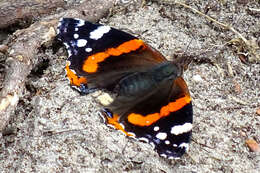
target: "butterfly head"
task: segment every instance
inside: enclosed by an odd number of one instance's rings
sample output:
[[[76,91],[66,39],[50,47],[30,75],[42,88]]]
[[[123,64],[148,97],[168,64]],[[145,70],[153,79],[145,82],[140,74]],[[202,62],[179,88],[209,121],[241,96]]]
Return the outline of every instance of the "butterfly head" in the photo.
[[[170,62],[165,62],[167,63],[164,63],[160,65],[154,70],[154,74],[153,74],[156,81],[160,81],[176,79],[176,78],[181,76],[182,74],[182,70],[176,65]]]

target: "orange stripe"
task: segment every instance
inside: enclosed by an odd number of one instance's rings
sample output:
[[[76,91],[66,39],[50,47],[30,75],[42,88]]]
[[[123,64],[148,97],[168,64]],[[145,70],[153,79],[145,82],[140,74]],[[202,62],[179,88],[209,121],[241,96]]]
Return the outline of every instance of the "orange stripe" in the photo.
[[[119,120],[119,115],[115,114],[113,114],[113,118],[107,117],[106,115],[107,121],[107,123],[114,126],[116,128],[114,129],[120,130],[128,136],[133,136],[133,135],[128,133],[125,131],[123,126],[118,122]]]
[[[142,40],[134,39],[135,40],[131,40],[124,43],[115,48],[110,48],[103,52],[97,53],[88,57],[85,61],[82,68],[83,70],[84,71],[88,73],[93,73],[97,71],[98,67],[98,63],[102,62],[107,58],[111,56],[118,56],[122,54],[137,50],[139,48],[144,44]]]
[[[179,110],[191,102],[191,98],[188,96],[183,97],[178,99],[174,102],[170,102],[168,105],[164,106],[161,108],[159,113],[155,113],[146,115],[144,116],[140,114],[133,113],[129,114],[128,119],[129,122],[135,125],[142,126],[148,126],[159,120],[160,118],[168,116],[171,112],[174,112]]]
[[[80,86],[80,84],[84,83],[85,84],[87,83],[87,79],[84,77],[78,77],[74,72],[70,70],[69,65],[69,63],[67,63],[65,68],[67,73],[67,77],[69,78],[70,82],[71,85]]]

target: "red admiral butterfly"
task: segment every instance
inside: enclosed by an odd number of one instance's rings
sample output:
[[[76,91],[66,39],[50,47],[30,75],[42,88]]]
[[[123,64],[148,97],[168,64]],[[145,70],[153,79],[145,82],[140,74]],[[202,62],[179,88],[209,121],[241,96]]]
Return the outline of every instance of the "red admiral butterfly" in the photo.
[[[105,107],[102,111],[108,123],[128,136],[132,136],[144,141],[146,141],[154,145],[159,155],[170,159],[177,158],[183,155],[188,148],[191,136],[193,113],[191,100],[187,86],[181,75],[182,71],[181,67],[176,64],[165,59],[159,52],[155,50],[143,41],[129,34],[110,27],[98,24],[94,24],[80,19],[64,18],[59,21],[57,38],[61,40],[67,49],[69,57],[66,66],[67,76],[72,86],[83,94],[87,94],[100,89],[106,92],[98,97],[101,104]]]

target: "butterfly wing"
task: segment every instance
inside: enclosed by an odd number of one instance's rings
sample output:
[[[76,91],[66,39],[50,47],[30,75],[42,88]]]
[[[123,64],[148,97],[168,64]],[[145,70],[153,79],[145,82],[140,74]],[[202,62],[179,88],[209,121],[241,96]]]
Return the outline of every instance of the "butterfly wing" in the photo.
[[[192,128],[193,115],[191,99],[189,93],[186,83],[181,77],[178,77],[172,81],[168,81],[159,87],[160,88],[154,92],[147,98],[143,101],[137,104],[132,105],[132,107],[128,105],[129,109],[123,114],[118,113],[117,107],[120,107],[120,103],[115,100],[117,102],[117,106],[113,105],[104,109],[104,113],[107,119],[107,122],[112,125],[117,129],[122,131],[129,136],[134,136],[139,139],[153,144],[160,155],[169,159],[181,157],[188,149],[191,136]],[[128,98],[126,95],[126,101]]]
[[[66,66],[67,76],[72,86],[81,91],[87,88],[103,88],[110,90],[112,89],[119,79],[133,72],[139,71],[143,71],[160,62],[167,61],[161,54],[149,46],[141,40],[129,34],[110,27],[98,24],[94,24],[80,19],[64,18],[60,20],[58,27],[58,39],[61,40],[67,49],[69,57]],[[89,89],[85,92],[91,91]]]

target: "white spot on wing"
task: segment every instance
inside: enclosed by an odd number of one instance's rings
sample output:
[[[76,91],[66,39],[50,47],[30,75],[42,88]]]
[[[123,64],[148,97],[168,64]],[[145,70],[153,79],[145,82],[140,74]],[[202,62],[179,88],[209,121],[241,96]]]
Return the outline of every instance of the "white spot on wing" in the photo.
[[[70,48],[68,43],[64,42],[63,44],[64,44],[67,50],[67,52],[69,56],[69,58],[72,54],[71,50],[68,48]]]
[[[92,50],[92,48],[86,48],[85,51],[87,52],[91,52]]]
[[[108,93],[104,93],[106,92],[103,93],[97,97],[97,99],[103,106],[107,106],[111,104],[114,100],[114,98]]]
[[[189,149],[189,144],[187,143],[182,143],[178,146],[181,148],[185,148],[186,151],[190,150]]]
[[[167,155],[165,154],[160,154],[161,157],[167,158]]]
[[[154,129],[154,131],[158,131],[160,128],[157,126],[155,126]]]
[[[99,26],[97,29],[91,32],[90,33],[90,38],[96,40],[100,39],[104,34],[109,32],[111,28],[108,26]]]
[[[72,54],[71,50],[69,49],[67,50],[68,56],[69,58]]]
[[[174,158],[175,157],[172,156],[168,157],[168,159],[173,160]]]
[[[63,18],[60,18],[59,21],[58,26],[59,28],[62,24]]]
[[[66,61],[66,65],[69,66],[71,65],[71,62],[67,60]]]
[[[167,139],[165,142],[166,145],[169,145],[170,143],[169,139],[168,141]]]
[[[75,31],[78,31],[79,30],[76,26],[75,29]]]
[[[79,27],[84,25],[85,23],[85,21],[81,19],[74,19],[77,21],[77,25],[75,25]]]
[[[75,34],[73,35],[75,39],[78,39],[79,37],[79,35],[77,34]]]
[[[147,138],[143,137],[138,139],[141,141],[145,141],[143,142],[149,143],[149,140]]]
[[[177,135],[191,131],[192,127],[192,124],[190,123],[186,123],[182,125],[177,125],[172,127],[171,130],[171,134]]]
[[[135,133],[130,132],[126,132],[130,135],[132,135],[128,137],[133,138],[135,139],[136,136]],[[121,126],[121,123],[120,124]]]
[[[86,46],[87,42],[88,41],[84,39],[80,39],[78,40],[77,41],[77,45],[78,47],[82,47]]]
[[[67,50],[69,48],[69,44],[65,42],[63,43],[65,46]]]
[[[71,87],[75,89],[80,92],[81,92],[80,88],[76,87],[78,86],[71,85]]]
[[[161,132],[157,134],[156,137],[157,138],[161,140],[165,140],[167,137],[167,133],[163,133]]]
[[[76,75],[77,75],[76,71],[72,69],[69,70]]]

